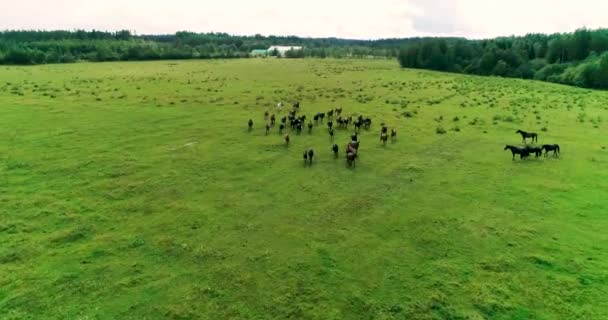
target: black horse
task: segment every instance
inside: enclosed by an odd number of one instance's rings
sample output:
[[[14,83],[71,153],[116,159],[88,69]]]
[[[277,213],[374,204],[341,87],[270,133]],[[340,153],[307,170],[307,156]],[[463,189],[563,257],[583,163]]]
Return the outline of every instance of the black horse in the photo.
[[[526,146],[526,148],[530,154],[535,154],[536,159],[537,158],[541,156],[543,151],[542,152],[542,148],[538,147]]]
[[[551,150],[552,152],[553,150],[553,156],[558,157],[560,152],[560,148],[559,145],[555,144],[553,145],[543,145],[541,149],[545,151],[545,158]]]
[[[533,139],[532,140],[532,142],[538,142],[538,135],[535,133],[531,132],[527,132],[520,130],[519,130],[515,132],[519,134],[523,137],[522,138],[523,142],[526,143],[526,139],[529,138]]]
[[[269,124],[266,124],[266,134],[267,136],[269,132],[271,127],[270,126]]]
[[[506,146],[505,146],[504,150],[509,150],[511,151],[513,156],[512,160],[514,160],[515,155],[518,154],[520,155],[520,159],[523,160],[529,157],[530,152],[525,148],[521,148],[513,146],[508,145]]]
[[[310,165],[312,165],[314,155],[314,151],[312,148],[308,150],[308,157]]]
[[[275,114],[272,114],[270,118],[271,122],[271,126],[274,126],[276,121],[276,117]]]
[[[339,148],[337,144],[335,144],[332,146],[332,150],[333,152],[335,157],[336,157],[337,159],[338,155]]]
[[[253,121],[254,120],[250,119],[249,118],[248,125],[249,130],[251,130],[253,126]]]

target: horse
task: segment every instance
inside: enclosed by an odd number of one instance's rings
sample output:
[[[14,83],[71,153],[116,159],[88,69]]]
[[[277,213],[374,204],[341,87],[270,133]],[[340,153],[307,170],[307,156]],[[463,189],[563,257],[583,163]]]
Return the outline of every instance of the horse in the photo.
[[[559,145],[555,144],[551,145],[543,145],[541,149],[545,151],[545,157],[547,157],[548,153],[551,151],[553,151],[553,155],[554,157],[558,157],[560,152],[560,148]]]
[[[287,121],[287,116],[286,118],[285,116],[281,118],[281,121],[284,125]]]
[[[306,164],[308,161],[308,154],[307,150],[304,150],[303,155],[304,164]]]
[[[391,129],[391,138],[393,141],[396,140],[397,136],[397,130],[395,129]]]
[[[265,111],[264,116],[264,120],[267,120],[269,115],[269,112],[267,111]]]
[[[367,130],[368,129],[371,127],[372,121],[370,118],[366,118],[365,120],[364,118],[364,126]]]
[[[346,155],[347,164],[350,166],[356,166],[356,164],[355,162],[357,157],[357,153],[348,152]]]
[[[290,141],[290,137],[289,134],[286,134],[284,137],[285,142],[288,147]]]
[[[530,154],[528,150],[525,148],[521,148],[513,146],[508,145],[506,146],[505,146],[504,150],[509,150],[511,151],[513,156],[512,160],[514,160],[515,155],[518,154],[520,155],[520,159],[522,160],[526,159],[529,155]]]
[[[536,133],[530,132],[526,132],[521,130],[517,130],[516,133],[520,134],[522,137],[523,142],[526,143],[526,139],[529,138],[533,139],[532,140],[532,142],[538,142],[538,136]]]
[[[382,133],[380,137],[380,141],[384,144],[382,145],[386,145],[386,144],[388,140],[388,135],[386,133]]]
[[[267,136],[270,130],[270,125],[268,124],[266,124],[266,134]]]
[[[285,124],[281,123],[279,127],[279,134],[283,134],[282,133],[285,128]]]
[[[308,156],[310,164],[311,166],[312,164],[314,155],[314,151],[312,148],[308,150]]]
[[[330,130],[333,128],[333,122],[332,121],[328,121],[327,125]]]
[[[542,149],[539,147],[526,146],[526,148],[530,154],[535,154],[536,159],[542,155]]]
[[[310,121],[308,124],[309,134],[312,133],[313,125],[314,124]]]
[[[388,127],[383,124],[382,125],[381,134],[387,134],[388,132]]]
[[[335,113],[338,115],[342,115],[341,114],[343,110],[342,107],[338,107],[335,109]]]
[[[330,139],[333,141],[334,137],[334,130],[335,129],[331,128],[329,130]]]
[[[272,114],[270,118],[271,122],[271,126],[274,126],[276,121],[276,117],[275,114]]]
[[[358,135],[355,133],[354,132],[351,136],[351,141],[357,142],[358,140]]]
[[[249,130],[251,130],[253,126],[253,121],[254,120],[250,119],[249,118],[248,125]]]
[[[335,157],[336,157],[337,159],[338,155],[339,148],[337,144],[333,144],[332,149],[333,152]]]

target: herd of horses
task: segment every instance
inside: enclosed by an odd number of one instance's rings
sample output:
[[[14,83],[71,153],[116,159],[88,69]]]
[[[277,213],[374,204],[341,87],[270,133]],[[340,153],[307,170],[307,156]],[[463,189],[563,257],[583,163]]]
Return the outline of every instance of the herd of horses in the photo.
[[[327,116],[326,125],[330,140],[333,142],[336,129],[348,129],[352,126],[354,132],[350,137],[350,141],[346,144],[345,151],[345,158],[348,166],[355,166],[359,154],[360,140],[359,134],[362,129],[370,130],[372,123],[372,119],[363,115],[353,116],[342,116],[343,112],[343,107],[338,107],[325,112],[318,112],[310,119],[305,115],[299,115],[300,107],[300,102],[294,102],[287,116],[278,119],[276,114],[268,111],[264,112],[265,129],[267,136],[278,123],[278,133],[283,134],[287,129],[291,130],[283,136],[286,146],[290,144],[291,138],[290,133],[301,134],[305,127],[308,128],[308,133],[312,134],[314,126],[324,122]],[[312,165],[315,155],[315,151],[311,148],[303,151],[303,159],[305,165]],[[389,129],[383,122],[380,137],[380,142],[385,146],[389,138]],[[331,151],[336,159],[339,157],[339,146],[334,143],[331,147]],[[390,136],[393,143],[397,138],[397,129],[391,129]],[[249,131],[253,130],[254,123],[253,119],[249,119],[248,124]],[[276,105],[279,112],[282,110],[283,105],[280,103]]]
[[[305,126],[308,128],[308,133],[312,134],[313,128],[321,122],[322,124],[327,116],[327,131],[332,142],[334,141],[335,129],[347,129],[353,124],[354,132],[350,138],[350,142],[346,143],[345,154],[346,161],[348,166],[354,166],[359,153],[360,142],[359,133],[362,128],[367,129],[371,129],[372,119],[363,115],[342,117],[343,108],[339,107],[325,112],[317,112],[307,124],[307,115],[298,115],[300,108],[300,102],[295,102],[288,115],[281,117],[278,129],[280,135],[289,127],[292,133],[301,134]],[[538,142],[538,134],[533,132],[527,132],[519,129],[515,132],[520,135],[525,146],[521,147],[510,145],[506,145],[504,149],[512,151],[512,160],[515,160],[515,156],[519,155],[521,160],[528,159],[532,154],[537,158],[543,155],[547,157],[551,151],[554,157],[559,157],[560,151],[560,146],[556,144],[545,144],[539,147],[535,145],[530,145],[526,143],[529,138],[533,144]],[[266,136],[277,123],[277,116],[267,111],[264,114]],[[303,151],[303,159],[305,164],[312,165],[315,154],[315,150],[311,148]],[[389,128],[382,122],[380,136],[380,142],[385,146],[389,139]],[[330,149],[336,159],[338,158],[339,148],[338,144],[333,144]],[[393,142],[397,139],[397,129],[391,129],[390,133],[390,137]],[[290,133],[286,133],[283,138],[287,147],[291,140]],[[248,127],[251,132],[254,124],[253,119],[249,119],[248,123]],[[281,112],[282,108],[281,103],[276,106]],[[334,127],[334,120],[336,124]]]
[[[533,132],[526,132],[521,130],[517,130],[516,133],[522,135],[522,140],[526,147],[520,147],[509,145],[505,146],[504,150],[510,150],[512,153],[512,160],[515,160],[515,156],[519,155],[521,160],[526,160],[532,153],[537,158],[541,156],[544,151],[544,155],[546,158],[551,151],[554,157],[559,157],[560,149],[559,145],[555,144],[545,144],[540,147],[532,145],[527,145],[527,139],[531,139],[532,143],[538,142],[538,134]]]

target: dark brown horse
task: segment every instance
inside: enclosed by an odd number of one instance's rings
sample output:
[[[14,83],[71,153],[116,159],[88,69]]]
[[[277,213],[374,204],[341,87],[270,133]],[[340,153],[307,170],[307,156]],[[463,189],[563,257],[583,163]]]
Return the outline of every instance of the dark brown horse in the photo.
[[[545,151],[545,158],[551,150],[552,152],[553,150],[553,155],[554,157],[558,157],[560,152],[560,148],[559,145],[555,144],[551,145],[543,145],[541,149]]]
[[[509,150],[511,151],[513,156],[512,159],[513,161],[516,154],[518,154],[520,155],[520,159],[523,160],[529,157],[530,152],[525,148],[521,148],[513,146],[508,145],[506,146],[505,146],[504,150]]]
[[[536,133],[530,132],[526,132],[521,130],[517,130],[516,133],[520,134],[522,137],[523,142],[526,143],[526,139],[530,138],[532,141],[533,142],[538,142],[538,136]]]
[[[386,145],[386,144],[388,140],[388,135],[386,133],[382,133],[380,137],[380,141],[384,144],[382,145]]]

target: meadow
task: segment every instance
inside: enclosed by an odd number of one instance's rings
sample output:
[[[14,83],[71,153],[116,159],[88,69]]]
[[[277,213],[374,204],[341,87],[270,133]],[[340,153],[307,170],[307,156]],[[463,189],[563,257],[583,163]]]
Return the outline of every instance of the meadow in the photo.
[[[400,68],[395,60],[248,59],[242,60],[88,63],[0,68],[0,319],[608,319],[608,93],[532,81],[459,75]],[[340,156],[336,160],[330,150],[332,143],[324,124],[300,135],[292,133],[289,147],[275,128],[265,136],[264,111],[277,112],[275,106],[280,100],[288,106],[295,100],[301,101],[301,114],[311,115],[341,106],[345,115],[362,113],[374,119],[370,131],[362,130],[360,156],[354,169],[345,164],[343,149],[353,131],[336,129],[335,143],[340,144]],[[562,156],[512,161],[505,144],[522,145],[517,129],[538,132],[540,144],[560,144]],[[378,139],[382,121],[399,132],[398,140],[383,146]],[[303,166],[302,150],[313,147],[316,154],[313,166]],[[254,120],[253,130],[246,129],[249,118]]]

